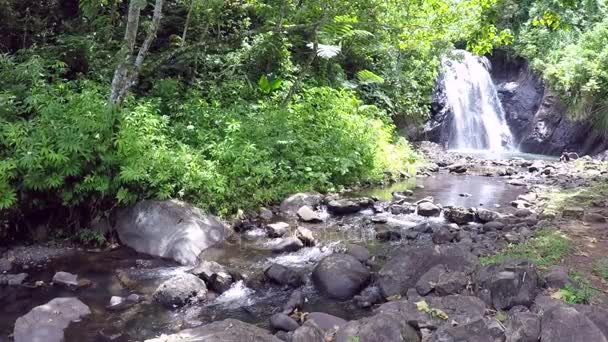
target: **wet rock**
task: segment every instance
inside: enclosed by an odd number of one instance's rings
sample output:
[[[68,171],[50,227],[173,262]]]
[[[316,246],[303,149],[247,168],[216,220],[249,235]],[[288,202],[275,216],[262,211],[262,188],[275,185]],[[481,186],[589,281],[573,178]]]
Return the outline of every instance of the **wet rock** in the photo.
[[[501,340],[500,338],[493,338],[491,332],[483,319],[480,318],[470,322],[465,322],[456,326],[445,325],[439,328],[430,338],[430,342],[459,342],[463,341],[470,342],[498,342],[504,340],[504,333]]]
[[[262,207],[261,209],[260,207],[259,215],[260,219],[261,219],[266,222],[270,222],[274,218],[274,214],[271,210],[264,207]]]
[[[297,211],[297,215],[301,221],[306,222],[313,223],[317,223],[322,222],[322,219],[318,213],[314,211],[311,207],[307,206],[301,206]]]
[[[528,184],[525,181],[517,179],[512,179],[514,180],[509,180],[507,183],[514,186],[525,186]]]
[[[277,313],[270,317],[270,325],[273,329],[277,330],[288,331],[293,331],[299,328],[300,326],[294,319],[285,314],[281,313]]]
[[[444,217],[450,222],[455,223],[459,225],[464,225],[471,222],[475,221],[475,212],[471,210],[460,207],[448,207],[444,209]]]
[[[428,217],[439,216],[441,211],[441,209],[436,205],[431,202],[425,202],[418,203],[416,211],[418,215]]]
[[[225,272],[220,272],[212,274],[210,278],[209,282],[207,283],[210,289],[216,293],[220,294],[228,290],[234,282],[233,277],[229,273]]]
[[[112,296],[110,299],[108,306],[107,306],[109,310],[117,310],[121,309],[125,307],[126,301],[123,297],[117,296]]]
[[[401,229],[384,225],[380,225],[382,226],[376,226],[375,229],[375,236],[377,240],[384,241],[396,241],[401,239],[402,237]]]
[[[266,232],[268,237],[273,238],[278,238],[283,236],[288,233],[289,229],[289,224],[284,222],[277,222],[270,224],[266,225]]]
[[[544,313],[541,319],[541,328],[540,341],[562,342],[585,341],[604,342],[608,341],[600,329],[589,319],[585,315],[570,307],[562,306]]]
[[[294,252],[299,250],[304,247],[304,245],[301,240],[296,238],[291,237],[289,238],[284,238],[279,241],[271,247],[272,253],[285,253]]]
[[[343,326],[338,332],[335,339],[336,342],[351,342],[354,340],[361,342],[393,341],[396,342],[419,342],[420,338],[414,328],[402,319],[401,315],[391,312],[379,313],[373,316],[350,322]]]
[[[532,210],[525,208],[520,208],[522,209],[517,209],[514,214],[517,217],[522,218],[527,217],[533,214],[534,213]]]
[[[492,222],[496,220],[500,217],[500,214],[494,211],[486,209],[480,208],[481,209],[477,209],[477,217],[480,222],[485,223]]]
[[[265,276],[270,280],[275,283],[279,285],[283,285],[291,287],[298,287],[303,284],[303,280],[301,275],[297,272],[293,270],[282,265],[277,264],[273,264],[267,268],[264,272]]]
[[[140,295],[136,294],[131,294],[125,299],[129,302],[134,303],[139,303],[142,299]]]
[[[506,335],[507,337],[506,342],[538,342],[539,340],[541,326],[539,317],[535,314],[528,312],[520,312],[512,315],[506,325]]]
[[[353,298],[355,303],[359,307],[364,308],[368,308],[375,304],[380,303],[384,301],[384,297],[383,297],[380,289],[376,286],[368,286],[358,295]]]
[[[296,232],[296,238],[298,238],[303,244],[303,245],[308,247],[316,245],[316,241],[311,230],[308,229],[303,227],[297,227]]]
[[[464,164],[453,164],[447,167],[450,173],[456,173],[460,174],[468,172],[467,171],[467,166]]]
[[[303,325],[313,325],[325,333],[326,332],[336,331],[349,322],[339,317],[334,316],[326,313],[320,312],[311,312],[306,315],[306,320]]]
[[[28,276],[29,275],[25,273],[22,273],[18,274],[0,274],[0,285],[18,286],[22,284]]]
[[[459,271],[467,274],[473,272],[478,264],[478,258],[469,252],[468,248],[458,245],[438,245],[434,246],[428,245],[426,246],[404,246],[397,255],[388,260],[379,272],[377,283],[385,297],[404,294],[410,288],[414,287],[422,275],[435,265],[444,264],[449,271]]]
[[[327,208],[329,212],[335,215],[341,215],[352,214],[358,212],[363,208],[358,203],[352,200],[346,199],[340,199],[338,200],[333,200],[327,203]]]
[[[511,205],[512,206],[519,209],[527,208],[531,206],[532,205],[528,202],[523,200],[515,200],[510,203]]]
[[[375,215],[370,218],[370,219],[372,223],[383,224],[387,223],[388,221],[388,219],[386,215]]]
[[[280,207],[280,211],[285,214],[289,216],[295,216],[300,209],[305,206],[309,207],[312,210],[320,205],[323,199],[322,195],[318,193],[298,193],[288,197],[281,203]]]
[[[570,284],[571,282],[569,275],[565,268],[558,266],[554,266],[549,269],[549,271],[544,275],[545,287],[549,288],[558,289],[563,288],[566,284]]]
[[[184,330],[175,334],[147,340],[145,342],[198,342],[202,341],[209,342],[241,342],[245,341],[266,342],[281,342],[281,340],[271,334],[267,331],[250,324],[245,323],[234,319],[228,319],[221,321],[217,321],[200,327]]]
[[[416,207],[410,204],[394,204],[390,206],[390,212],[394,215],[404,215],[411,214],[416,212]]]
[[[365,263],[369,260],[370,256],[368,249],[362,246],[354,244],[347,244],[346,247],[346,253],[353,256],[358,260],[363,263]]]
[[[331,298],[339,300],[346,300],[351,298],[355,295],[369,282],[371,275],[368,269],[364,266],[353,256],[346,254],[332,254],[321,260],[314,269],[312,275],[312,279],[317,289]]]
[[[12,268],[12,262],[9,260],[5,258],[0,258],[0,273],[10,271]]]
[[[491,265],[483,267],[478,273],[476,278],[477,294],[486,289],[488,295],[485,299],[497,310],[507,310],[516,305],[530,306],[534,300],[538,292],[539,282],[539,277],[536,267],[528,261],[524,261],[510,260],[498,265]]]
[[[304,304],[305,300],[302,291],[298,290],[296,290],[291,293],[289,300],[283,305],[282,309],[282,313],[286,314],[287,315],[291,314],[294,310],[302,308]]]
[[[449,226],[443,226],[433,233],[432,238],[433,243],[438,244],[446,244],[451,242],[456,239],[457,234],[451,231]]]
[[[304,325],[299,328],[295,331],[293,333],[292,337],[291,342],[325,342],[325,337],[321,330],[312,325]]]
[[[55,274],[52,279],[53,283],[66,286],[72,286],[77,287],[78,285],[78,276],[74,274],[69,273],[60,271]]]
[[[92,313],[86,305],[76,298],[56,298],[43,305],[35,307],[25,315],[16,320],[13,333],[15,342],[32,342],[36,341],[55,342],[60,342],[64,341],[64,330],[68,327],[71,322],[79,321],[82,317]]]
[[[183,306],[189,303],[204,299],[207,293],[207,288],[204,282],[199,278],[189,273],[185,273],[174,276],[162,283],[156,290],[153,295],[154,300],[166,307],[171,308]]]
[[[189,271],[191,273],[199,277],[205,281],[205,282],[209,282],[214,274],[225,272],[226,273],[228,272],[226,268],[220,264],[214,261],[201,260],[199,264],[195,267]]]
[[[177,200],[170,200],[166,201],[143,201],[129,208],[119,211],[115,228],[123,244],[132,248],[139,252],[174,260],[183,265],[195,265],[198,259],[198,255],[204,250],[222,241],[229,235],[229,231],[215,216],[206,214],[202,210],[191,205]]]
[[[482,228],[484,232],[488,232],[493,231],[502,230],[505,228],[505,224],[501,222],[496,221],[492,221],[492,222],[485,223]]]
[[[584,209],[579,207],[567,207],[569,208],[565,208],[562,212],[562,216],[563,218],[582,219],[584,214]]]

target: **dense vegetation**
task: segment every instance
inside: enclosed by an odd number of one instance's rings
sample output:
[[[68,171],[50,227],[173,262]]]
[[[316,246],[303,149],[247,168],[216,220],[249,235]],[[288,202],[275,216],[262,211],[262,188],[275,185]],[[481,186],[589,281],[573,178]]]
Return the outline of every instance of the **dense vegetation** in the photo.
[[[147,198],[182,198],[226,217],[274,201],[291,192],[309,190],[333,191],[349,185],[382,179],[387,172],[409,171],[418,158],[406,141],[395,134],[392,118],[399,116],[411,125],[421,122],[428,114],[430,98],[442,57],[456,46],[481,54],[490,53],[497,46],[512,43],[512,50],[530,59],[558,91],[568,96],[579,110],[600,113],[606,109],[607,27],[604,1],[536,0],[417,0],[411,1],[347,0],[153,0],[0,0],[0,127],[0,211],[14,223],[39,212],[47,225],[57,218],[81,228],[92,219],[107,215],[113,208]]]

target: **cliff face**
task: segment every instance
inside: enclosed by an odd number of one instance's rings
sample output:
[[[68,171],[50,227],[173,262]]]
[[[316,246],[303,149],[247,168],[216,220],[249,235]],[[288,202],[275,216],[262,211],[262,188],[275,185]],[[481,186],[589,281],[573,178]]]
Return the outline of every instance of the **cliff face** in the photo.
[[[608,148],[608,143],[606,139],[596,134],[592,128],[592,123],[588,120],[575,121],[568,117],[567,108],[555,93],[545,85],[541,78],[529,69],[527,61],[523,58],[509,57],[504,51],[495,51],[493,55],[488,56],[492,66],[490,73],[497,88],[498,93],[505,112],[506,119],[514,138],[514,144],[523,152],[553,155],[558,155],[565,151],[573,151],[582,154],[595,154]],[[430,140],[444,145],[448,141],[450,134],[449,130],[451,118],[451,112],[447,106],[444,83],[439,78],[433,98],[431,118],[424,126],[423,133],[413,138]]]

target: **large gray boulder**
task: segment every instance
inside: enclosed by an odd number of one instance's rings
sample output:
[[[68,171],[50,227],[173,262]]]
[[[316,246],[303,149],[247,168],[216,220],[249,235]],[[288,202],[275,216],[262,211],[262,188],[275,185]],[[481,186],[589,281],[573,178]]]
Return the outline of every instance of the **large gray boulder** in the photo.
[[[71,297],[69,298],[56,298],[45,304],[34,308],[25,315],[16,320],[13,333],[15,342],[64,342],[64,330],[68,327],[70,323],[78,321],[83,317],[91,313],[90,309],[86,305],[76,298]]]
[[[187,273],[183,273],[169,279],[162,283],[153,294],[154,299],[161,304],[170,308],[179,307],[189,303],[204,299],[207,293],[207,290],[205,282],[193,274]]]
[[[507,337],[506,342],[538,342],[541,328],[540,319],[536,314],[529,312],[519,312],[514,314],[513,314],[507,323],[505,332]]]
[[[525,260],[510,260],[497,265],[491,265],[481,268],[476,277],[477,293],[482,297],[497,310],[507,310],[516,305],[530,306],[536,297],[540,284],[540,278],[537,269],[535,265]]]
[[[245,341],[252,342],[283,342],[265,330],[249,324],[233,319],[227,319],[222,321],[217,321],[197,328],[187,329],[175,334],[169,335],[164,335],[157,338],[146,340],[146,342],[241,342]]]
[[[582,341],[607,342],[608,340],[599,328],[587,317],[573,308],[564,306],[560,306],[543,314],[541,321],[541,329],[540,342],[565,342]]]
[[[420,338],[414,328],[401,318],[400,314],[393,312],[388,312],[384,313],[379,313],[373,316],[350,322],[339,329],[335,339],[336,342],[350,342],[354,341],[363,342],[392,341],[390,342],[419,342]]]
[[[479,263],[478,259],[463,246],[457,245],[427,245],[425,246],[404,246],[398,254],[387,261],[378,274],[378,280],[377,282],[385,297],[404,294],[411,288],[414,288],[419,280],[428,270],[437,265],[444,265],[447,270],[462,272],[469,274],[475,270]]]
[[[170,200],[166,201],[143,201],[129,208],[119,211],[117,216],[116,229],[122,243],[134,249],[139,252],[174,260],[181,264],[188,265],[196,265],[199,254],[204,250],[222,241],[229,235],[229,231],[219,219],[212,215],[205,214],[202,210],[191,205],[177,200]]]
[[[313,270],[312,277],[315,286],[323,293],[334,299],[341,300],[346,300],[351,298],[360,292],[362,288],[366,286],[370,279],[371,275],[369,271],[361,262],[351,255],[345,254],[332,254],[321,260]]]

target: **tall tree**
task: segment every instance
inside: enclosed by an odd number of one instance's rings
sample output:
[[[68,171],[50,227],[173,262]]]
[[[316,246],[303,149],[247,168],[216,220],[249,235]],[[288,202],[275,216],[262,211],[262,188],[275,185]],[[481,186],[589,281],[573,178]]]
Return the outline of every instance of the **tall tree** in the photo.
[[[113,105],[117,105],[121,103],[130,87],[136,82],[142,66],[151,44],[156,37],[162,16],[162,11],[164,0],[156,0],[151,25],[144,41],[140,47],[136,56],[134,54],[140,19],[141,11],[145,6],[145,2],[140,0],[131,0],[129,4],[129,8],[123,46],[120,52],[120,62],[115,70],[112,82],[111,92],[109,102]]]

